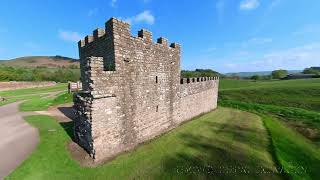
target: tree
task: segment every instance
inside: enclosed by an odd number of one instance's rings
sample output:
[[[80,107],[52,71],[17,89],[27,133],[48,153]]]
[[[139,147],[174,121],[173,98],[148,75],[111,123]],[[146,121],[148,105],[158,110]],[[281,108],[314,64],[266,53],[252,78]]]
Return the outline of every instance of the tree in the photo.
[[[303,70],[303,74],[315,74],[319,75],[320,73],[320,67],[309,67],[311,68],[306,68]]]
[[[210,69],[197,69],[194,71],[186,70],[182,70],[181,72],[181,76],[182,78],[199,77],[210,77],[217,76],[221,77],[222,75],[219,73]]]
[[[284,77],[288,75],[288,71],[287,70],[283,70],[282,69],[278,70],[272,71],[272,78],[275,79],[279,79]]]
[[[250,78],[253,80],[260,80],[262,78],[258,75],[254,75]]]

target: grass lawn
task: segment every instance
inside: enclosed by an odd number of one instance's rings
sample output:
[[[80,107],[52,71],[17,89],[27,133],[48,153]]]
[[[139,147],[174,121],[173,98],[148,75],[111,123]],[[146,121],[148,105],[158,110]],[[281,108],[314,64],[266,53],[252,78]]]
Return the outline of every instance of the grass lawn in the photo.
[[[235,90],[245,89],[245,90],[249,89],[266,88],[283,87],[287,88],[289,87],[294,88],[299,86],[300,87],[316,87],[320,88],[320,78],[315,78],[317,79],[308,79],[288,80],[267,80],[263,81],[243,80],[234,80],[222,79],[220,80],[219,89],[220,91]]]
[[[119,179],[212,179],[220,178],[223,179],[240,179],[244,178],[255,179],[277,179],[281,178],[280,174],[264,173],[275,170],[274,156],[271,155],[271,143],[267,132],[259,116],[242,111],[224,108],[218,108],[217,110],[204,115],[184,124],[176,129],[150,142],[140,146],[132,152],[118,156],[116,159],[104,165],[94,168],[89,168],[81,167],[76,161],[72,160],[70,154],[66,149],[66,145],[71,138],[66,131],[72,131],[72,123],[67,123],[62,126],[49,116],[30,116],[26,118],[27,122],[39,129],[41,141],[39,145],[32,155],[7,178],[8,179]]]
[[[45,87],[34,88],[20,89],[15,90],[3,91],[0,92],[0,96],[5,97],[11,97],[24,96],[32,94],[46,93],[51,92],[67,90],[67,84],[65,83],[60,83],[55,86]]]
[[[1,97],[4,97],[8,100],[0,102],[0,106],[4,105],[18,101],[27,100],[32,100],[37,101],[33,99],[40,99],[47,95],[47,93],[48,93],[67,90],[67,86],[65,83],[63,84],[60,83],[55,86],[48,87],[32,88],[22,89],[5,91],[1,91],[0,94]]]
[[[283,167],[285,171],[289,173],[291,178],[296,179],[320,179],[320,148],[315,146],[314,144],[304,137],[297,133],[293,130],[287,127],[279,121],[269,117],[264,117],[265,124],[269,131],[272,138],[273,143],[276,155],[280,163]]]
[[[219,95],[219,104],[224,106],[236,108],[240,106],[248,111],[252,110],[277,116],[277,119],[281,119],[299,132],[320,145],[320,79],[302,79],[298,80],[265,81],[255,81],[235,80],[221,80],[221,83]],[[234,81],[236,81],[235,85],[231,86]]]
[[[319,179],[320,177],[320,97],[320,79],[303,79],[299,80],[258,81],[238,80],[220,80],[219,104],[226,107],[230,107],[256,113],[263,117],[264,123],[268,130],[273,143],[273,147],[276,158],[279,163],[289,175],[292,179]]]
[[[320,112],[320,79],[302,79],[298,80],[289,80],[267,81],[256,81],[242,80],[221,80],[220,88],[220,92],[219,96],[220,100],[232,100],[251,103],[255,103],[276,105],[281,106],[302,108],[307,110],[316,111]]]
[[[49,106],[68,103],[73,101],[73,95],[66,92],[64,92],[59,94],[55,97],[50,97],[46,98],[40,97],[36,97],[32,98],[27,101],[23,102],[20,106],[20,111],[36,111],[47,110]]]
[[[287,172],[289,177],[296,179],[301,179],[302,177],[306,179],[316,179],[320,177],[320,147],[316,145],[311,141],[287,126],[283,123],[275,118],[272,117],[268,114],[275,108],[271,105],[266,106],[266,105],[251,104],[238,102],[229,102],[222,102],[219,104],[227,107],[231,107],[256,113],[262,117],[265,124],[271,137],[273,144],[274,153],[276,154],[277,160],[285,172]],[[287,109],[281,109],[283,108],[278,106],[279,113],[282,110],[285,112]],[[319,125],[319,116],[313,116],[318,119],[315,125]],[[268,109],[271,108],[272,110]],[[290,115],[290,109],[289,112]]]

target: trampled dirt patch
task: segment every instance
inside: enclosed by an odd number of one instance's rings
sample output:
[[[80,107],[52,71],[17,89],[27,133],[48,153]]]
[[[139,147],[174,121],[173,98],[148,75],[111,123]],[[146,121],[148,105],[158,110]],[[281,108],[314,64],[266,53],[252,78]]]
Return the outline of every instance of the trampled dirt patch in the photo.
[[[92,167],[94,167],[98,165],[98,164],[94,162],[94,161],[85,150],[76,143],[74,141],[70,141],[67,146],[68,146],[68,149],[71,154],[72,158],[80,163],[81,166]]]
[[[73,159],[77,161],[83,166],[90,167],[94,167],[102,163],[100,162],[94,162],[93,160],[87,152],[81,147],[76,143],[73,140],[74,137],[73,132],[73,121],[75,118],[74,110],[72,106],[74,105],[71,103],[67,104],[66,104],[54,106],[49,107],[48,112],[47,110],[47,115],[53,116],[65,130],[72,140],[68,142],[67,147],[67,148],[71,155]]]

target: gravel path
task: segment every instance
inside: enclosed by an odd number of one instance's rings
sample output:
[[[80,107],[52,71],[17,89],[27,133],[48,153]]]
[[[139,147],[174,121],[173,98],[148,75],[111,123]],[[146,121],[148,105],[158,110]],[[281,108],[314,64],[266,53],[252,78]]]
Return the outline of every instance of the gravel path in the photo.
[[[23,118],[23,116],[36,114],[32,112],[28,113],[19,112],[19,104],[22,102],[16,102],[4,106],[0,106],[0,138],[1,136],[0,143],[0,179],[2,179],[6,176],[18,166],[22,163],[35,148],[39,141],[38,130],[27,123]]]

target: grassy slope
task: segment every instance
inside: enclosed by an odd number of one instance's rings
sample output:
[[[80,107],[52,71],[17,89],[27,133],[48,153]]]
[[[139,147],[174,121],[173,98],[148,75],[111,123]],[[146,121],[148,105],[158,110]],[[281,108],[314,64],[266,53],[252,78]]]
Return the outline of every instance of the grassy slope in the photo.
[[[220,87],[221,89],[219,96],[220,97],[219,101],[221,105],[228,105],[228,107],[237,107],[240,103],[241,107],[245,105],[247,110],[253,109],[259,112],[267,113],[278,116],[277,117],[286,121],[293,127],[310,139],[320,144],[320,79],[303,79],[301,80],[275,81],[265,82],[239,81],[232,85],[234,81],[230,80],[223,80]]]
[[[28,68],[40,66],[44,66],[50,68],[55,68],[61,66],[67,66],[74,65],[79,66],[79,62],[78,60],[66,57],[58,56],[24,56],[26,57],[21,57],[9,60],[0,60],[0,66],[3,65],[5,66],[18,67]]]
[[[121,179],[137,179],[141,178],[148,179],[192,179],[225,178],[230,179],[249,178],[280,178],[274,174],[264,173],[255,173],[262,170],[261,166],[266,170],[271,170],[275,168],[272,158],[268,151],[269,145],[268,136],[260,118],[255,115],[235,110],[223,108],[220,108],[215,111],[202,116],[177,128],[177,129],[158,138],[146,144],[140,146],[133,152],[118,156],[116,159],[102,166],[95,168],[88,168],[80,167],[70,156],[66,149],[65,145],[70,139],[66,131],[72,131],[72,124],[64,124],[65,131],[54,119],[47,116],[36,116],[26,117],[28,122],[39,129],[40,133],[41,141],[36,150],[29,158],[8,177],[8,179]],[[235,170],[237,175],[233,174]],[[247,173],[243,172],[247,169]]]
[[[280,122],[272,118],[268,117],[264,117],[264,121],[266,126],[270,132],[277,157],[286,172],[289,173],[292,178],[297,179],[319,179],[320,175],[320,149],[307,139],[286,126]]]
[[[279,81],[263,82],[241,81],[234,82],[229,80],[222,80],[220,86],[221,89],[220,94],[221,98],[219,104],[228,107],[236,108],[260,114],[263,117],[265,125],[268,129],[272,139],[274,149],[277,159],[283,167],[290,175],[293,179],[301,179],[302,177],[306,179],[316,179],[320,177],[320,149],[312,142],[275,118],[285,119],[287,121],[297,123],[303,123],[309,127],[319,129],[320,125],[320,113],[300,108],[302,107],[308,109],[316,108],[319,103],[319,92],[320,86],[318,85],[320,81],[319,79],[308,80],[301,80]],[[310,98],[316,101],[315,106],[300,106],[305,102],[310,103]],[[285,106],[295,106],[293,107],[283,107]]]

